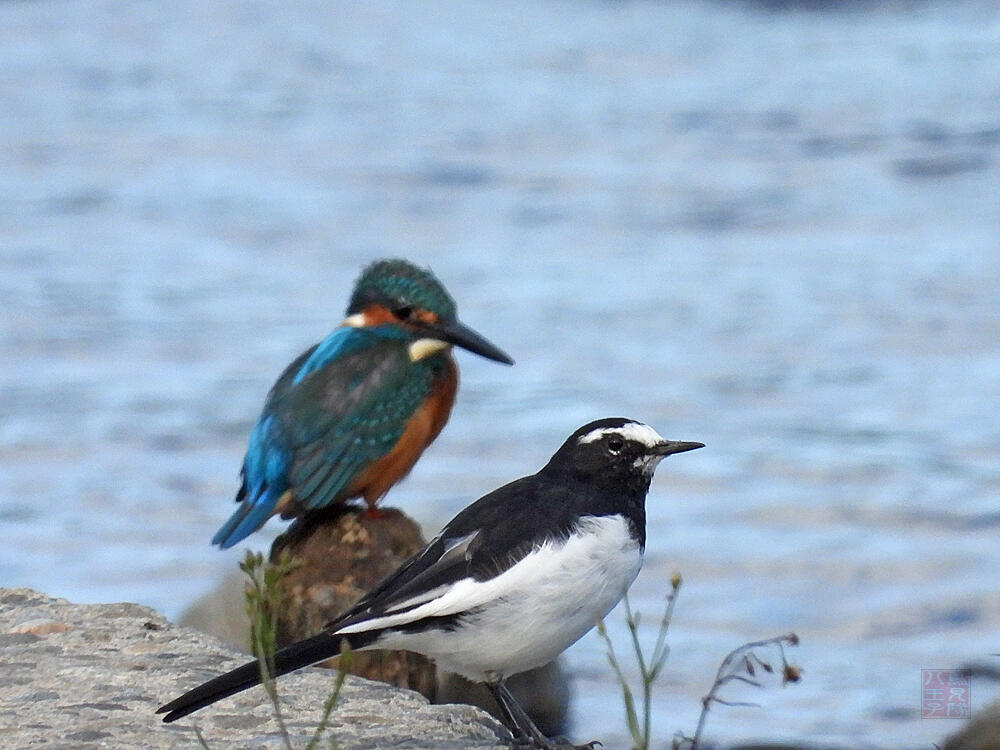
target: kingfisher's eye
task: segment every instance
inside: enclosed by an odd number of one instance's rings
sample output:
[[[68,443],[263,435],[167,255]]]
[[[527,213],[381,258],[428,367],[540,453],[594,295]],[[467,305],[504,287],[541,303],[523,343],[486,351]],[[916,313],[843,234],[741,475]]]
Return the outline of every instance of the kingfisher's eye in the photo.
[[[607,444],[610,452],[614,454],[620,453],[624,446],[624,442],[622,438],[618,437],[610,437]]]
[[[414,311],[413,305],[404,305],[397,308],[392,311],[394,316],[401,320],[408,320]]]

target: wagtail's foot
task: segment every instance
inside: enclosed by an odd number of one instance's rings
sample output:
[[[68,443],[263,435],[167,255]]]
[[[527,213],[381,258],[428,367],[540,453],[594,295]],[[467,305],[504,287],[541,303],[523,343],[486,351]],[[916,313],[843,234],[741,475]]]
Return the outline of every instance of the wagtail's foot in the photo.
[[[604,745],[599,741],[593,741],[579,745],[574,744],[564,737],[557,737],[549,739],[543,738],[519,737],[513,739],[511,746],[512,750],[596,750]]]

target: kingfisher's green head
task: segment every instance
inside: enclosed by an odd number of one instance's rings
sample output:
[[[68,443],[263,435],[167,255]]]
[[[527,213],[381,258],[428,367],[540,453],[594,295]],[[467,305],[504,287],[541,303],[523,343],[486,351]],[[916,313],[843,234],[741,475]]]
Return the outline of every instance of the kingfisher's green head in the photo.
[[[414,339],[410,354],[416,360],[454,344],[487,358],[513,365],[511,358],[475,331],[458,321],[455,301],[429,269],[422,269],[403,259],[387,259],[377,261],[364,268],[355,285],[347,310],[347,324],[359,327],[383,325],[397,325],[409,331]]]
[[[347,312],[348,316],[362,313],[369,307],[380,306],[402,320],[419,311],[436,320],[450,320],[456,317],[456,305],[449,293],[429,269],[422,269],[402,259],[388,259],[374,262],[365,268],[356,282]]]

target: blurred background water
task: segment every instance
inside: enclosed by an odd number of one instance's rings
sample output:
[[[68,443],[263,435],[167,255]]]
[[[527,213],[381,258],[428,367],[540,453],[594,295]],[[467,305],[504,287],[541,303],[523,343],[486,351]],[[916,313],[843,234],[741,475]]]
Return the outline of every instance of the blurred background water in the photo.
[[[707,733],[719,742],[780,739],[861,747],[929,747],[959,723],[920,720],[920,669],[996,664],[1000,630],[997,554],[1000,518],[1000,6],[983,2],[868,4],[826,10],[719,2],[260,2],[39,2],[0,3],[0,522],[0,584],[30,586],[77,601],[132,600],[176,616],[243,556],[211,549],[207,540],[229,513],[246,438],[271,382],[289,360],[339,322],[357,270],[373,258],[400,255],[431,266],[457,298],[461,315],[519,360],[511,370],[459,352],[464,381],[451,423],[408,479],[388,496],[433,532],[469,500],[542,464],[572,429],[593,418],[621,414],[648,421],[667,437],[704,441],[709,448],[664,463],[650,493],[648,562],[633,591],[651,632],[673,570],[686,577],[671,636],[672,656],[653,713],[660,748],[678,728],[690,732],[719,659],[744,641],[796,630],[804,682],[793,688],[729,693],[763,708],[716,710]],[[626,746],[617,693],[596,634],[568,652],[575,694],[573,737]],[[997,684],[977,675],[972,690],[974,707],[998,695]],[[275,522],[249,546],[263,548],[281,525]],[[611,633],[624,645],[620,613],[614,613]]]

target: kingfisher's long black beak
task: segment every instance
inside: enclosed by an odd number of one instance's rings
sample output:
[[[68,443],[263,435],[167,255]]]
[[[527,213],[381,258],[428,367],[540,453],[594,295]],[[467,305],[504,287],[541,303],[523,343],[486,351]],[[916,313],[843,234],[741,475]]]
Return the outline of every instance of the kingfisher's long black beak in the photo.
[[[675,441],[663,441],[649,450],[649,453],[653,455],[666,456],[705,447],[703,443],[697,442]]]
[[[485,338],[469,327],[454,319],[420,324],[418,328],[434,338],[454,344],[483,357],[509,365],[514,365],[512,358]]]

